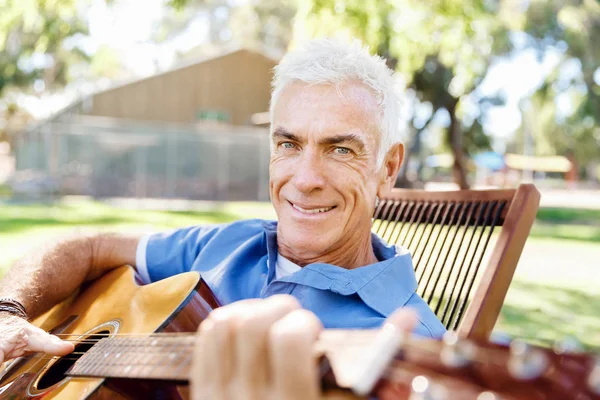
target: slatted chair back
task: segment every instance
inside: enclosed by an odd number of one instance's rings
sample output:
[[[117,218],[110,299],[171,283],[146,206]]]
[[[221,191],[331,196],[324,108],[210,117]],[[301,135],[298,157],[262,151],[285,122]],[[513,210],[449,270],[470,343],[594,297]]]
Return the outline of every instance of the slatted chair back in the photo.
[[[372,230],[389,243],[395,243],[411,250],[418,285],[418,293],[430,306],[447,329],[456,331],[463,337],[488,338],[495,324],[522,251],[537,213],[540,195],[534,185],[522,184],[517,189],[497,190],[432,191],[395,189],[377,205]]]

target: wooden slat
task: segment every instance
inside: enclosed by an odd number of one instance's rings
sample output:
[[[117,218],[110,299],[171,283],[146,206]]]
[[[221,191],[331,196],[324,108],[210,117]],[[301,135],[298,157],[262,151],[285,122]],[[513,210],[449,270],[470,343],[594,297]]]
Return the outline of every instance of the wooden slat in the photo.
[[[438,191],[415,190],[409,189],[393,189],[386,197],[386,199],[422,202],[465,202],[469,201],[476,202],[506,201],[509,202],[513,199],[518,189],[475,190]],[[507,210],[500,217],[505,218]]]
[[[518,188],[507,212],[502,229],[486,270],[483,275],[459,329],[459,334],[468,337],[488,338],[495,324],[516,268],[519,259],[531,228],[535,220],[540,200],[540,194],[533,184],[523,184]]]
[[[518,189],[498,190],[432,191],[393,189],[376,210],[373,230],[386,240],[408,247],[412,251],[420,285],[418,291],[442,315],[447,308],[456,311],[443,318],[447,328],[453,328],[459,319],[458,331],[461,336],[487,338],[491,332],[498,316],[523,247],[533,223],[539,203],[539,193],[533,185],[520,185]],[[448,209],[472,206],[483,213],[448,212]],[[456,298],[450,298],[456,291],[447,289],[452,285],[461,285]],[[461,238],[455,243],[459,230],[457,226],[462,226]],[[452,268],[446,271],[443,266],[452,262]],[[456,303],[463,304],[466,309],[457,309]],[[454,268],[456,259],[461,268]],[[432,288],[427,283],[432,281],[436,282]]]

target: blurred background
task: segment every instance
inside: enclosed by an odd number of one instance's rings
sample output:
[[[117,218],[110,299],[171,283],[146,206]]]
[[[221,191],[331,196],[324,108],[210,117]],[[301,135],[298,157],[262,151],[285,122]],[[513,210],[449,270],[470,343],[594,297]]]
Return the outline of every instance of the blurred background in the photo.
[[[9,1],[0,2],[0,272],[36,245],[74,229],[111,230],[153,230],[253,217],[275,218],[268,196],[268,107],[272,69],[285,52],[308,38],[331,36],[360,39],[387,60],[403,93],[402,127],[408,152],[406,162],[397,180],[397,187],[437,189],[513,187],[522,182],[534,182],[542,194],[541,209],[521,259],[496,330],[543,344],[566,339],[600,351],[600,43],[600,3],[596,0],[45,0]]]

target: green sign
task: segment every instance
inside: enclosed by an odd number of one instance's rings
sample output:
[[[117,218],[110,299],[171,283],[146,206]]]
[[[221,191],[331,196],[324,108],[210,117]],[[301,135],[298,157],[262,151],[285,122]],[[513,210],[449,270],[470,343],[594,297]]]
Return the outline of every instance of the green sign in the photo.
[[[197,114],[196,119],[202,121],[210,121],[229,122],[230,120],[229,114],[227,112],[218,110],[200,110]]]

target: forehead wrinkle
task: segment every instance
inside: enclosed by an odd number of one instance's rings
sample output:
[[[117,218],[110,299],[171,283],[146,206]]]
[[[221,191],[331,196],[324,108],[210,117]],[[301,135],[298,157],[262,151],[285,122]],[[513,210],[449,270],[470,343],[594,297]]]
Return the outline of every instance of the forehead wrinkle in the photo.
[[[285,127],[297,135],[321,136],[328,133],[334,135],[351,133],[360,135],[365,140],[367,147],[371,147],[370,135],[374,137],[374,147],[378,148],[380,140],[380,133],[377,114],[379,110],[378,102],[372,90],[361,84],[351,82],[343,84],[314,84],[308,85],[301,82],[293,82],[285,88],[276,106],[281,111],[282,105],[286,115],[300,112],[312,116],[302,121],[296,121],[298,126],[288,126],[284,122]],[[323,101],[332,99],[332,93],[339,101]]]

